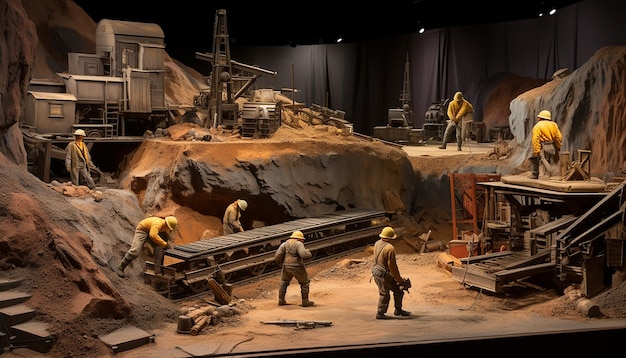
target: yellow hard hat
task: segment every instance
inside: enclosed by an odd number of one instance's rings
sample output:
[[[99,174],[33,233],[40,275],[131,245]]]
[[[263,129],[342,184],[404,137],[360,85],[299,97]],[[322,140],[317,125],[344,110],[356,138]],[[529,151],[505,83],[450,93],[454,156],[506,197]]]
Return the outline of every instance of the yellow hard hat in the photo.
[[[459,91],[455,93],[454,98],[455,101],[459,101],[463,100],[463,96],[462,92]]]
[[[85,131],[82,129],[78,129],[74,132],[74,136],[81,136],[85,137],[86,135]]]
[[[540,118],[544,119],[551,120],[551,115],[550,111],[546,110],[541,110],[543,111],[540,111],[537,117]]]
[[[302,232],[297,230],[291,234],[290,238],[301,240],[305,240],[305,238]]]
[[[237,203],[238,207],[243,211],[247,210],[248,204],[245,200],[239,199],[238,198]]]
[[[393,228],[389,226],[388,226],[384,228],[383,228],[379,236],[380,238],[391,239],[396,239],[397,237]]]
[[[165,221],[170,230],[174,230],[178,224],[178,223],[177,219],[173,216],[167,216],[165,219]]]

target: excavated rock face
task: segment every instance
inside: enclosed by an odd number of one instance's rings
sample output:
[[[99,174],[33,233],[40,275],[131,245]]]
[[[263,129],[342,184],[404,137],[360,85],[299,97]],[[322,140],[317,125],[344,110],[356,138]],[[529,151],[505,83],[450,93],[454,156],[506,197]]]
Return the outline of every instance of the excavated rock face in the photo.
[[[31,74],[36,58],[37,38],[34,24],[28,18],[26,13],[22,7],[19,0],[7,0],[0,2],[0,32],[2,36],[0,43],[0,84],[4,84],[0,88],[0,127],[3,134],[0,138],[0,151],[10,160],[20,165],[26,166],[26,154],[23,143],[22,133],[19,127],[19,121],[23,101],[27,92]]]
[[[570,151],[572,160],[577,160],[577,150],[591,150],[591,172],[600,177],[609,172],[617,173],[621,169],[626,169],[624,165],[626,153],[626,114],[624,110],[626,106],[626,46],[602,48],[586,63],[566,77],[556,79],[538,88],[525,92],[511,102],[511,115],[509,119],[510,127],[517,143],[513,160],[520,164],[529,156],[531,150],[530,145],[532,127],[535,123],[537,113],[543,109],[551,110],[553,120],[558,124],[563,135],[564,141],[562,151]]]
[[[169,140],[148,140],[133,154],[125,177],[121,178],[121,186],[130,188],[139,196],[142,207],[148,212],[160,211],[169,205],[168,200],[206,215],[221,217],[226,206],[237,198],[246,199],[250,205],[245,215],[270,224],[284,221],[290,217],[304,217],[320,215],[340,209],[359,208],[385,209],[385,192],[396,193],[406,210],[410,210],[414,197],[416,178],[407,155],[401,148],[350,136],[317,133],[317,138],[304,130],[282,127],[274,140],[237,140],[219,143],[205,142],[180,142]]]
[[[60,196],[26,170],[27,159],[21,130],[19,126],[23,103],[36,62],[38,39],[34,23],[28,18],[20,0],[1,0],[0,5],[0,87],[0,162],[0,185],[4,194],[0,196],[0,205],[3,209],[0,218],[5,226],[0,242],[0,270],[7,271],[4,276],[17,275],[11,278],[30,280],[22,286],[34,293],[29,302],[45,315],[56,305],[63,305],[65,309],[63,317],[55,317],[62,326],[80,313],[92,317],[103,318],[107,317],[124,318],[131,314],[131,307],[95,262],[92,253],[99,251],[100,243],[95,244],[76,224],[89,221],[83,215],[84,205],[74,209]],[[126,233],[134,226],[120,228],[106,220],[96,226]],[[33,269],[44,268],[37,274],[22,274],[22,269]],[[60,282],[70,282],[61,286]]]

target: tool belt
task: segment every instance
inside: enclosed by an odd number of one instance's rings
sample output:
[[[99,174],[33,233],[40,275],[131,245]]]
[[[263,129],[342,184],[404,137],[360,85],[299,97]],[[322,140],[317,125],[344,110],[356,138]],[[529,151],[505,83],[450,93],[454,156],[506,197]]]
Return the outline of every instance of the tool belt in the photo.
[[[374,265],[372,269],[372,275],[377,277],[381,277],[381,278],[390,273],[388,270],[383,267],[379,265]]]

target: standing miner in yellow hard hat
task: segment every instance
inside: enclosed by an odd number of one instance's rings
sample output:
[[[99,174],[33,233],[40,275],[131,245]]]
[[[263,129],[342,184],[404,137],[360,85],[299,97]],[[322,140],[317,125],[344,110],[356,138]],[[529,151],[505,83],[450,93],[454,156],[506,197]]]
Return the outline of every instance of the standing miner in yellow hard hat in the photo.
[[[66,170],[70,173],[70,177],[73,184],[77,186],[80,185],[80,177],[82,176],[90,189],[94,189],[96,185],[89,171],[92,168],[96,166],[92,163],[89,151],[84,141],[86,135],[85,131],[81,129],[77,129],[74,133],[75,140],[66,146],[66,151],[65,164]]]
[[[241,199],[237,199],[226,208],[223,218],[223,235],[232,234],[236,232],[243,232],[244,230],[242,225],[240,221],[241,213],[247,209],[248,205],[246,201]]]
[[[456,92],[452,100],[449,104],[447,110],[447,114],[449,121],[443,136],[443,142],[439,149],[446,149],[448,139],[452,134],[453,130],[456,133],[457,147],[458,152],[462,150],[462,142],[467,133],[467,127],[473,120],[473,114],[474,110],[472,104],[464,98],[462,92]]]
[[[140,221],[135,230],[135,233],[130,247],[116,271],[119,277],[125,277],[124,270],[133,260],[139,256],[143,247],[146,242],[150,242],[155,250],[155,264],[158,268],[162,265],[163,251],[170,247],[169,243],[170,233],[174,231],[178,224],[176,217],[170,216],[163,218],[155,216],[151,216]]]
[[[295,277],[299,284],[301,289],[302,307],[314,306],[314,302],[309,300],[309,292],[310,280],[304,264],[304,260],[311,258],[312,254],[309,250],[304,247],[305,237],[301,231],[294,231],[291,235],[289,239],[282,243],[277,250],[275,254],[275,263],[280,267],[282,267],[280,284],[279,289],[279,295],[278,306],[287,305],[285,297],[290,281]]]
[[[540,160],[546,167],[546,171],[550,174],[551,164],[557,164],[559,160],[559,151],[562,145],[562,135],[557,124],[551,120],[551,113],[547,110],[541,110],[537,117],[537,121],[532,130],[532,140],[531,138],[532,154],[529,160],[531,173],[528,177],[532,179],[538,179],[539,175],[539,170]]]
[[[372,269],[372,276],[378,288],[379,296],[376,319],[387,319],[386,313],[390,302],[390,291],[394,293],[394,316],[410,316],[410,313],[402,309],[403,302],[404,289],[410,287],[409,281],[401,276],[397,265],[395,249],[391,241],[395,240],[397,237],[393,228],[388,226],[382,229],[379,235],[380,239],[374,244],[374,265]]]

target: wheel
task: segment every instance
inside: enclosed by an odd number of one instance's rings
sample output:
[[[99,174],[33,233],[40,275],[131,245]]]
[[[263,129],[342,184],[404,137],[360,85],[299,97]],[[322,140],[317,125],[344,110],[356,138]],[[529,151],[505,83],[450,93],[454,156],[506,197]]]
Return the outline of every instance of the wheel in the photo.
[[[98,130],[92,129],[87,132],[87,137],[94,138],[100,138],[104,137],[103,131],[102,130]]]
[[[333,255],[335,253],[339,250],[339,246],[337,245],[334,245],[324,248],[324,253],[329,256]]]
[[[209,285],[207,280],[199,280],[201,281],[196,281],[188,285],[191,291],[195,293],[200,293],[208,290],[209,289]]]
[[[264,271],[267,265],[267,263],[263,263],[261,264],[255,265],[248,268],[248,270],[252,276],[257,276],[261,275]],[[262,248],[253,254],[258,254],[263,253],[266,251]]]

